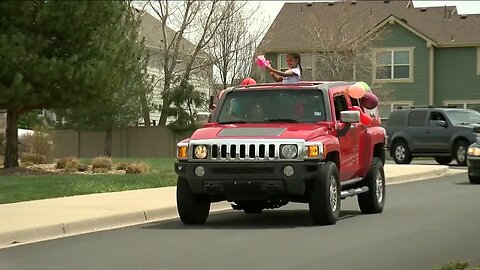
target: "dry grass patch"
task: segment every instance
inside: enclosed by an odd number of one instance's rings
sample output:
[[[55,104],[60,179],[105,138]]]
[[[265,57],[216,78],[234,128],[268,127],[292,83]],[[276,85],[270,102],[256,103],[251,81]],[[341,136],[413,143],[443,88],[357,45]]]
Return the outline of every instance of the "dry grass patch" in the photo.
[[[81,163],[77,158],[73,157],[66,157],[58,160],[56,164],[56,169],[63,169],[68,172],[85,172],[90,170],[90,167],[86,164]]]
[[[106,169],[106,171],[107,171],[111,170],[113,165],[112,160],[110,157],[102,156],[98,156],[100,157],[96,157],[92,162],[92,168],[94,171],[100,169]]]
[[[65,157],[58,160],[57,159],[56,165],[56,169],[66,169],[67,165],[70,167],[73,165],[71,164],[78,164],[80,163],[77,158],[73,157]]]
[[[77,170],[80,172],[85,172],[90,170],[91,169],[89,165],[81,163],[80,162],[77,166]]]
[[[125,170],[126,174],[141,174],[148,173],[151,169],[150,165],[147,164],[142,162],[143,163],[137,163],[129,164]]]
[[[126,170],[129,165],[130,167],[131,163],[129,162],[121,162],[117,164],[116,165],[116,170]]]
[[[23,153],[20,159],[22,163],[27,163],[27,162],[35,164],[45,164],[49,163],[49,161],[47,157],[39,154],[29,153]]]

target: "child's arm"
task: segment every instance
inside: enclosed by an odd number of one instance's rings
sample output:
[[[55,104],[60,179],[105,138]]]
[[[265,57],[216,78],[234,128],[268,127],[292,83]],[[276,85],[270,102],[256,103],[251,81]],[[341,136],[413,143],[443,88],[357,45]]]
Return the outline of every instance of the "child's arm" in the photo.
[[[265,67],[269,70],[270,70],[270,72],[275,74],[276,75],[284,77],[293,76],[298,74],[293,73],[291,70],[286,70],[288,71],[283,72],[279,70],[274,69],[270,66]]]
[[[283,80],[283,77],[277,75],[271,71],[270,72],[271,77],[275,80],[273,81],[279,82]]]

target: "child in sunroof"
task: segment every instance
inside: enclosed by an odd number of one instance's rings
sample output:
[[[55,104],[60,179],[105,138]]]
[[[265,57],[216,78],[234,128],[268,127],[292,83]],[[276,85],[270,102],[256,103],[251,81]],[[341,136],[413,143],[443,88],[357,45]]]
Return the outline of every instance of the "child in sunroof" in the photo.
[[[286,56],[286,62],[289,68],[288,70],[284,71],[277,70],[271,67],[270,65],[266,67],[270,72],[270,74],[275,81],[280,82],[284,84],[297,84],[301,77],[302,68],[301,65],[301,58],[299,53],[288,53]]]

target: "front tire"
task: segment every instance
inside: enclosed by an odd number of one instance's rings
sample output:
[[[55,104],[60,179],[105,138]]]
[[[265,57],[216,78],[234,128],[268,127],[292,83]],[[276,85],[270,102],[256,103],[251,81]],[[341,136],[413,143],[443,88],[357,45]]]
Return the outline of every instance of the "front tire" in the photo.
[[[371,167],[366,176],[362,181],[363,185],[368,187],[370,191],[358,195],[358,201],[360,209],[363,214],[374,214],[383,212],[385,201],[385,177],[383,165],[382,161],[378,158],[374,157],[372,163]]]
[[[309,206],[310,214],[314,224],[323,225],[332,225],[336,223],[340,215],[341,199],[341,191],[338,170],[335,163],[328,161],[321,169],[320,174],[313,180],[310,193]]]
[[[178,177],[177,186],[177,191],[176,195],[177,199],[177,208],[180,218],[184,224],[204,224],[208,218],[211,202],[204,196],[193,193],[188,182],[187,178]]]
[[[452,157],[435,157],[435,160],[438,164],[443,165],[449,165],[452,161],[453,160]]]
[[[472,184],[480,184],[480,176],[474,176],[470,174],[470,170],[469,172],[469,182]]]
[[[458,165],[462,166],[466,166],[467,164],[467,152],[468,146],[469,146],[467,142],[462,140],[463,141],[460,141],[455,145],[454,152],[455,159]]]
[[[391,155],[394,160],[396,164],[410,164],[412,160],[412,156],[408,146],[406,142],[402,140],[395,142],[393,146]]]

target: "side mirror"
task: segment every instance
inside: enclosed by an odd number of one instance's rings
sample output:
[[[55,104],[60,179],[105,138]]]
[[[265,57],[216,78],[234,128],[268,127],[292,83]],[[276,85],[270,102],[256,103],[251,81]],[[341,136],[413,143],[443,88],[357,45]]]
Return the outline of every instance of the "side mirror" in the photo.
[[[209,106],[210,110],[214,110],[216,107],[216,105],[214,103],[214,96],[212,96],[214,95],[210,96],[209,102]]]
[[[433,120],[435,121],[431,121],[433,122],[435,126],[438,126],[446,128],[447,126],[447,125],[446,121],[442,120]]]
[[[358,111],[342,111],[341,114],[341,119],[340,119],[342,123],[359,123],[360,121],[360,112]]]

